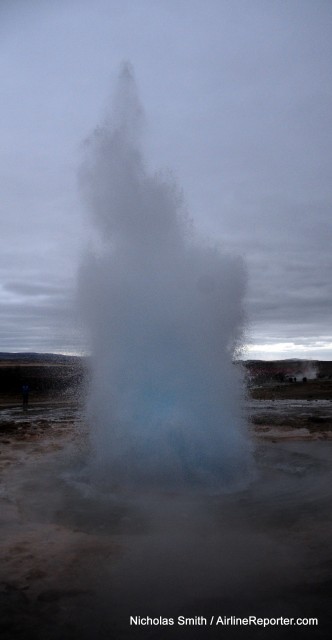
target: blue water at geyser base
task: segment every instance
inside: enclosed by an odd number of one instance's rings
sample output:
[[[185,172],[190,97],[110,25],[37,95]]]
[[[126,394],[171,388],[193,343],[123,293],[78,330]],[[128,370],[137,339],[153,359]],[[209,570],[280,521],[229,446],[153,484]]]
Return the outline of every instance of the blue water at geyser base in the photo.
[[[91,243],[82,261],[79,277],[79,306],[88,334],[92,365],[88,409],[91,428],[92,462],[96,473],[112,487],[198,487],[216,491],[237,486],[247,480],[251,462],[246,421],[243,415],[244,386],[241,368],[233,364],[234,353],[241,347],[244,327],[243,301],[246,277],[242,259],[225,253],[217,244],[199,237],[187,213],[175,181],[168,174],[147,172],[142,153],[143,111],[137,95],[136,84],[131,66],[125,63],[121,70],[111,112],[85,143],[85,159],[80,172],[80,181],[90,221]]]

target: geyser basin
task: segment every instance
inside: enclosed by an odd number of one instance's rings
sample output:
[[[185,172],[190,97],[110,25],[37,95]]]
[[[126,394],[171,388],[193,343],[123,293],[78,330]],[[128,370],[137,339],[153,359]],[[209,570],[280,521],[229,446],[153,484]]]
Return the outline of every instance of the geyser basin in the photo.
[[[215,245],[199,238],[184,209],[179,192],[174,182],[159,174],[150,175],[146,170],[140,147],[142,114],[130,65],[124,65],[120,75],[112,113],[88,140],[86,159],[81,172],[81,182],[92,222],[94,245],[85,258],[80,271],[79,300],[89,334],[92,354],[92,377],[89,408],[94,458],[99,470],[112,482],[131,485],[140,482],[163,484],[203,485],[213,489],[236,484],[246,476],[250,459],[245,423],[242,416],[242,380],[240,371],[232,363],[234,352],[241,344],[243,325],[242,303],[246,277],[241,260],[225,254]]]
[[[0,461],[2,489],[0,497],[2,536],[0,583],[1,639],[99,640],[149,638],[181,639],[186,638],[243,638],[329,638],[331,627],[331,456],[331,442],[302,442],[258,443],[256,454],[258,473],[256,480],[243,492],[213,496],[182,492],[156,492],[147,497],[145,490],[128,496],[121,491],[113,495],[84,480],[80,424],[73,423],[70,409],[70,426],[58,420],[59,414],[44,406],[44,424],[39,433],[34,430],[35,417],[29,411],[27,418],[33,428],[22,438],[22,431],[15,431],[9,436]],[[182,616],[240,616],[318,618],[318,627],[271,627],[267,629],[235,627],[210,627],[185,629],[177,624],[170,628],[129,626],[131,615],[175,618]]]

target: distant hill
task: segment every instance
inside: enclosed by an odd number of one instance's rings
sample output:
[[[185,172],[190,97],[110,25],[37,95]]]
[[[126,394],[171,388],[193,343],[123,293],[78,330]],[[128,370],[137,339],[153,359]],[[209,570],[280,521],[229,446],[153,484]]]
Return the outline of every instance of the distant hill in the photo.
[[[321,377],[332,377],[332,361],[307,360],[303,359],[284,359],[271,361],[259,360],[252,360],[238,361],[238,364],[244,365],[250,374],[254,376],[264,376],[271,377],[279,374],[287,376],[302,375],[306,375],[310,378]],[[73,366],[78,365],[87,366],[89,358],[86,356],[82,356],[48,353],[25,352],[19,353],[0,352],[0,367],[5,364],[24,365],[43,365],[47,364]]]
[[[58,364],[74,364],[80,362],[83,358],[82,356],[66,355],[62,354],[46,353],[24,352],[22,353],[18,352],[16,353],[0,352],[0,363],[6,362],[19,363],[43,364],[47,363]]]
[[[14,353],[0,352],[0,400],[6,398],[19,398],[23,384],[29,384],[31,399],[53,396],[62,396],[83,388],[88,377],[87,357],[47,353]]]
[[[282,360],[267,361],[261,360],[246,360],[244,364],[250,375],[255,381],[274,380],[282,381],[288,378],[294,377],[298,380],[304,377],[308,379],[327,379],[332,378],[332,361],[309,360],[301,359],[284,359]]]
[[[31,402],[44,398],[58,397],[64,398],[76,393],[86,393],[86,386],[89,380],[89,357],[47,353],[14,353],[0,352],[0,401],[20,401],[22,385],[28,384],[30,389]],[[273,397],[302,397],[310,392],[310,396],[332,398],[332,361],[289,359],[270,361],[257,360],[237,361],[237,365],[243,367],[247,370],[247,385],[257,397],[265,397],[263,392],[257,396],[259,389],[273,389]],[[289,384],[296,382],[306,382],[309,384]]]

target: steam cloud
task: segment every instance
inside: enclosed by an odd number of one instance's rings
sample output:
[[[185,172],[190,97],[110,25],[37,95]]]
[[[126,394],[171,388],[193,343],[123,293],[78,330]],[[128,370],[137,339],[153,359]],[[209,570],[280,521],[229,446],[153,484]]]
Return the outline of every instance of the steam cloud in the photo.
[[[160,173],[150,175],[145,168],[140,146],[143,116],[131,67],[125,63],[120,74],[112,113],[86,142],[86,157],[80,177],[92,224],[93,245],[84,258],[79,277],[79,297],[82,314],[88,330],[92,355],[92,375],[89,404],[92,442],[96,466],[110,484],[134,486],[138,483],[162,486],[205,486],[218,489],[235,483],[246,475],[250,457],[242,411],[243,384],[240,370],[232,362],[233,353],[241,344],[243,325],[242,301],[245,288],[245,273],[241,260],[225,254],[214,244],[198,238],[184,207],[180,193],[172,179]]]

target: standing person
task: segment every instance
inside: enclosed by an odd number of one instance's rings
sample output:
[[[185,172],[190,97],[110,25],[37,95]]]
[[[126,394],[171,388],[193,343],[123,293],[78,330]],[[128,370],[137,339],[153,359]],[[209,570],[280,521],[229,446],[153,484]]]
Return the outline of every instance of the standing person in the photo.
[[[29,393],[29,385],[27,384],[23,384],[22,387],[23,409],[28,407]]]

